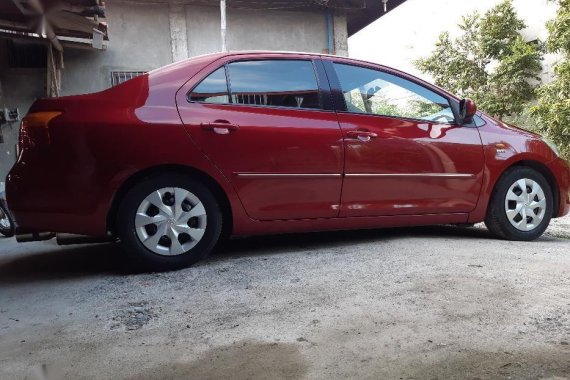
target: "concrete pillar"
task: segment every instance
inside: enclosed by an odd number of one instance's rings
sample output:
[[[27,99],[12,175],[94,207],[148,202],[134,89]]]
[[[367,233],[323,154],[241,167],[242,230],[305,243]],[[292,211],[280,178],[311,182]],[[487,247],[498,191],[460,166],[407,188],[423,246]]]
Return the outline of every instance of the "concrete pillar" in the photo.
[[[188,52],[187,33],[186,14],[184,4],[169,4],[169,12],[170,32],[171,42],[172,62],[176,62],[185,59],[189,57]]]
[[[346,15],[342,14],[336,14],[335,12],[334,19],[334,53],[335,55],[348,57],[348,40],[347,23],[347,19]]]

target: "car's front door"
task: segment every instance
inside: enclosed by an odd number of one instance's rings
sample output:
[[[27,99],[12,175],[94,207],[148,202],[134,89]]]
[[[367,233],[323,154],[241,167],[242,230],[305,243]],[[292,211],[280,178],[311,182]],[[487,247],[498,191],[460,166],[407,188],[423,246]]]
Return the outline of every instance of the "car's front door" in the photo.
[[[327,61],[326,64],[333,88],[344,99],[344,108],[338,114],[345,144],[345,173],[341,204],[341,216],[363,216],[450,213],[465,213],[474,209],[478,199],[483,173],[484,160],[480,138],[477,128],[457,126],[448,98],[435,91],[396,74],[377,69]]]
[[[228,62],[207,74],[203,80],[187,92],[178,94],[177,99],[180,115],[193,140],[232,183],[246,211],[251,218],[261,220],[312,218],[338,217],[342,179],[343,155],[342,136],[336,115],[332,109],[323,110],[323,92],[328,91],[328,83],[323,83],[324,73],[320,61],[314,62],[310,59],[242,59]]]

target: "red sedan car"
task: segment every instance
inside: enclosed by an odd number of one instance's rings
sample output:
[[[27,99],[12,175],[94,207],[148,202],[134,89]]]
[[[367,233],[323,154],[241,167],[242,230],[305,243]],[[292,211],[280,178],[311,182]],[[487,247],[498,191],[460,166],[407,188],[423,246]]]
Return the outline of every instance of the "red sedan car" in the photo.
[[[214,54],[191,59],[159,69],[99,93],[35,101],[21,125],[18,159],[7,180],[8,200],[22,240],[38,239],[58,233],[119,238],[134,261],[152,269],[175,268],[190,265],[207,255],[223,234],[231,236],[413,225],[474,223],[484,221],[495,236],[515,240],[534,240],[545,231],[551,218],[565,215],[569,210],[569,168],[554,146],[537,135],[500,122],[478,111],[472,100],[460,100],[439,88],[397,70],[375,64],[339,57],[298,53],[244,52]]]

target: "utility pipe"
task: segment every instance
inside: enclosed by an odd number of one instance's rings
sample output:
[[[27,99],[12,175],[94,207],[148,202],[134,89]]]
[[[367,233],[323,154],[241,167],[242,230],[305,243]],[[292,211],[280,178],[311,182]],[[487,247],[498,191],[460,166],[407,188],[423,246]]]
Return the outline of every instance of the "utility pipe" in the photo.
[[[334,29],[334,23],[332,11],[329,7],[326,11],[327,33],[327,46],[328,54],[334,54],[334,45],[333,47],[334,41],[333,37]]]
[[[220,0],[220,4],[221,24],[221,49],[222,53],[227,51],[226,38],[226,0]]]

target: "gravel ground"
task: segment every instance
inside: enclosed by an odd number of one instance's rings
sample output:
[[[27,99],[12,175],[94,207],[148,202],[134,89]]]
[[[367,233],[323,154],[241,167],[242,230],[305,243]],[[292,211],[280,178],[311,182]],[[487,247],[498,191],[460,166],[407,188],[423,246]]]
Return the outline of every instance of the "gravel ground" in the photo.
[[[232,241],[206,261],[188,269],[169,273],[125,274],[119,265],[120,246],[112,244],[58,248],[53,242],[18,244],[12,239],[0,239],[0,379],[35,379],[42,370],[54,378],[77,379],[342,379],[570,379],[570,239],[570,218],[558,219],[544,237],[533,243],[492,240],[484,228],[428,227],[265,237]]]

